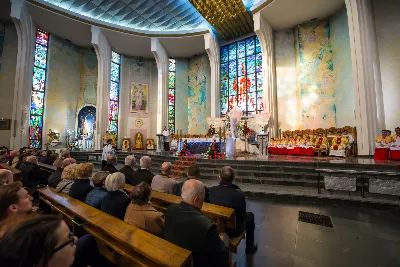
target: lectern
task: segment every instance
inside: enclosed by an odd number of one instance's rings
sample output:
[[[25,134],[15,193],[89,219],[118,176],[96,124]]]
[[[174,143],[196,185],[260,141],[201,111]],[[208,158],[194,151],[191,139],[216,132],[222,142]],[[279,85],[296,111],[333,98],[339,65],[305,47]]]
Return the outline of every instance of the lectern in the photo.
[[[257,136],[257,140],[259,144],[260,155],[267,156],[268,156],[268,148],[269,138],[269,134],[258,134]]]
[[[158,134],[156,135],[157,137],[157,145],[156,152],[159,153],[164,152],[164,136],[162,134]]]

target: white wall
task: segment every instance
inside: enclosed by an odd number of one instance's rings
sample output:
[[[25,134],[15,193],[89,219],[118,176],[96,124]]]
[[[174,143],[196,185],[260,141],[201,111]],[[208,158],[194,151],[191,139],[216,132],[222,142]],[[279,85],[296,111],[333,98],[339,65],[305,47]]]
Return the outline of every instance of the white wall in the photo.
[[[399,107],[400,93],[400,4],[399,0],[374,0],[373,3],[377,37],[381,72],[383,97],[386,129],[390,129],[393,133],[394,128],[400,126],[400,111]]]
[[[13,24],[5,24],[4,27],[5,33],[3,49],[0,72],[0,118],[11,119],[12,115],[13,102],[14,94],[14,89],[17,57],[18,39],[15,27]],[[4,146],[10,147],[10,140],[12,129],[9,130],[0,130],[0,146],[6,145]]]

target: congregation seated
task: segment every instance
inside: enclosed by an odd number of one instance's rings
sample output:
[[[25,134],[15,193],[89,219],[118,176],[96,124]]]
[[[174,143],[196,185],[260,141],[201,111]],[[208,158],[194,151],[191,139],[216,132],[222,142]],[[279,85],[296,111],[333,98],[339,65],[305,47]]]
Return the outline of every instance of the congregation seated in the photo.
[[[17,169],[21,169],[20,168],[25,162],[28,156],[31,156],[31,154],[27,153],[18,153],[18,157],[15,166],[14,164],[15,158],[12,165],[12,167],[13,167]]]
[[[92,190],[87,194],[86,198],[85,203],[95,208],[100,209],[101,209],[101,204],[103,199],[107,193],[107,191],[104,187],[105,181],[107,177],[109,174],[108,172],[100,171],[95,174],[92,179],[92,182],[94,186],[93,190]]]
[[[6,169],[0,169],[0,186],[2,185],[6,185],[11,183],[15,180],[13,178],[13,173],[10,171]]]
[[[28,156],[26,159],[25,163],[23,163],[19,169],[21,172],[23,184],[26,187],[30,188],[34,188],[39,185],[42,184],[47,184],[47,180],[43,175],[38,164],[38,160],[36,156]]]
[[[197,179],[197,181],[200,177],[200,170],[199,165],[195,164],[194,164],[190,166],[188,170],[188,177],[184,180],[180,182],[175,184],[173,187],[173,194],[179,196],[181,196],[183,184],[187,181],[191,179]],[[209,203],[209,190],[206,186],[205,189],[205,202]]]
[[[316,149],[321,149],[323,151],[327,151],[329,146],[329,144],[327,138],[325,137],[320,133],[318,133],[316,138],[315,139],[314,144]]]
[[[130,194],[131,203],[127,207],[124,219],[124,221],[135,226],[153,234],[162,237],[164,230],[164,215],[153,207],[150,202],[151,196],[151,188],[147,183],[143,182],[134,187]]]
[[[72,158],[67,158],[61,161],[56,161],[55,160],[54,165],[57,169],[49,176],[48,181],[48,186],[55,188],[56,188],[59,183],[61,180],[62,173],[64,168],[69,165],[77,163],[76,162],[76,160]]]
[[[118,172],[118,168],[117,170],[115,166],[117,163],[117,158],[115,154],[108,155],[106,164],[102,169],[102,171],[107,171],[111,174],[117,172]]]
[[[40,163],[49,165],[53,165],[54,161],[52,154],[53,153],[49,150],[45,151],[43,151],[40,158]]]
[[[125,165],[118,171],[125,175],[125,183],[127,184],[131,184],[132,180],[132,177],[135,172],[133,168],[136,166],[136,160],[134,156],[132,155],[130,155],[125,158]]]
[[[151,158],[148,156],[142,156],[140,160],[140,168],[133,174],[132,179],[131,185],[135,186],[142,182],[146,182],[151,186],[154,175],[150,170],[152,163]]]
[[[396,127],[395,129],[395,133],[392,137],[392,142],[390,146],[390,159],[395,160],[400,160],[400,127]]]
[[[125,184],[125,176],[119,172],[115,172],[115,173],[108,175],[105,182],[105,186],[108,192],[104,197],[101,206],[101,210],[104,212],[122,220],[123,220],[125,215],[126,209],[130,202],[128,195],[123,191]]]
[[[17,181],[12,183],[0,186],[0,222],[10,216],[17,216],[26,215],[27,213],[32,211],[32,197],[28,193],[28,191],[23,188],[21,182]]]
[[[10,166],[15,167],[18,162],[19,158],[18,160],[18,152],[17,150],[13,150],[9,152],[8,159],[9,157],[7,164]]]
[[[332,142],[332,146],[331,144],[329,155],[331,156],[346,157],[346,150],[348,150],[350,148],[348,138],[342,135],[342,131],[340,129],[337,134],[339,134],[337,136],[333,137]]]
[[[67,194],[69,194],[71,186],[75,181],[77,177],[76,171],[77,173],[77,168],[78,164],[70,164],[64,168],[61,176],[61,180],[58,184],[56,188],[56,192],[61,192]]]
[[[72,157],[70,156],[70,152],[67,148],[67,150],[65,150],[60,153],[60,157],[59,157],[53,162],[53,166],[56,167],[60,166],[62,161],[66,159]]]
[[[205,187],[199,180],[191,179],[184,183],[182,190],[182,201],[178,204],[171,204],[168,208],[166,213],[165,222],[164,236],[166,240],[181,247],[192,251],[194,267],[225,267],[229,266],[229,255],[228,246],[221,239],[217,231],[217,225],[201,212],[204,201],[205,193]],[[228,243],[226,235],[222,235],[222,238]]]
[[[93,169],[93,164],[91,163],[79,163],[76,169],[76,177],[75,181],[71,186],[69,193],[70,196],[74,198],[83,202],[85,202],[87,194],[94,188],[90,185],[90,179],[92,175]]]
[[[35,266],[58,267],[69,267],[74,263],[75,246],[77,239],[66,224],[60,217],[51,215],[45,216],[37,216],[21,223],[16,227],[5,234],[0,241],[0,262],[1,266],[22,266],[31,267]]]
[[[172,164],[169,162],[164,162],[161,167],[161,174],[157,175],[154,176],[152,180],[151,186],[152,190],[165,193],[172,194],[173,194],[173,188],[176,183],[177,185],[177,181],[168,177],[170,176],[172,169]]]
[[[235,173],[232,167],[226,166],[221,169],[219,177],[220,181],[219,186],[211,187],[209,193],[210,203],[231,208],[235,210],[236,218],[236,229],[226,228],[226,233],[231,237],[236,237],[241,235],[246,230],[246,254],[253,254],[257,249],[257,245],[254,241],[254,232],[255,228],[254,217],[254,213],[246,211],[246,202],[244,194],[237,185],[233,184]]]

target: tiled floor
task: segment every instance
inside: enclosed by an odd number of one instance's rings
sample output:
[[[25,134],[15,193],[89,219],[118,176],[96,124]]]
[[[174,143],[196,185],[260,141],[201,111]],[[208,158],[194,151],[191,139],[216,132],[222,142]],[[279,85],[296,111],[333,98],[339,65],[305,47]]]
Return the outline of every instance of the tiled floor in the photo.
[[[241,242],[238,253],[233,259],[237,261],[237,267],[250,266],[299,267],[329,267],[333,266],[354,267],[370,267],[374,266],[387,267],[400,266],[400,217],[387,210],[379,210],[363,208],[323,205],[304,203],[284,202],[278,202],[262,199],[247,199],[247,210],[254,212],[256,226],[255,239],[259,246],[258,251],[253,256],[247,256],[244,252],[245,242]],[[298,222],[298,211],[311,212],[330,216],[335,228],[330,228]]]

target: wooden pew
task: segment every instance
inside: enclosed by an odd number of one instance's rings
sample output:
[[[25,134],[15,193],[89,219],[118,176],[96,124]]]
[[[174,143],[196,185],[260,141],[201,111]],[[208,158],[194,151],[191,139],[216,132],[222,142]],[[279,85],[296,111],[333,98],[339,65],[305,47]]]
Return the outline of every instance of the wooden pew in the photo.
[[[218,233],[225,233],[225,227],[229,228],[234,229],[236,228],[236,224],[235,211],[231,208],[216,205],[207,203],[203,203],[202,212],[207,216],[212,219],[217,223],[218,227]],[[155,208],[165,211],[170,204],[177,204],[181,202],[181,197],[175,195],[154,191],[152,191],[152,195],[151,202]],[[129,184],[126,184],[124,189],[128,194],[133,190],[133,186]]]
[[[1,164],[0,165],[0,169],[5,169],[10,170],[13,174],[14,181],[22,181],[22,176],[21,172],[17,169],[13,167],[10,166],[9,167],[7,163],[3,163]]]
[[[99,251],[108,259],[115,264],[126,267],[131,266],[159,266],[188,267],[192,266],[192,256],[190,251],[179,247],[147,232],[105,213],[65,194],[56,192],[53,188],[46,187],[39,190],[40,199],[60,213],[68,220],[73,223],[78,218],[86,223],[81,228],[94,236],[99,246]],[[111,248],[115,251],[111,252],[107,247]]]

